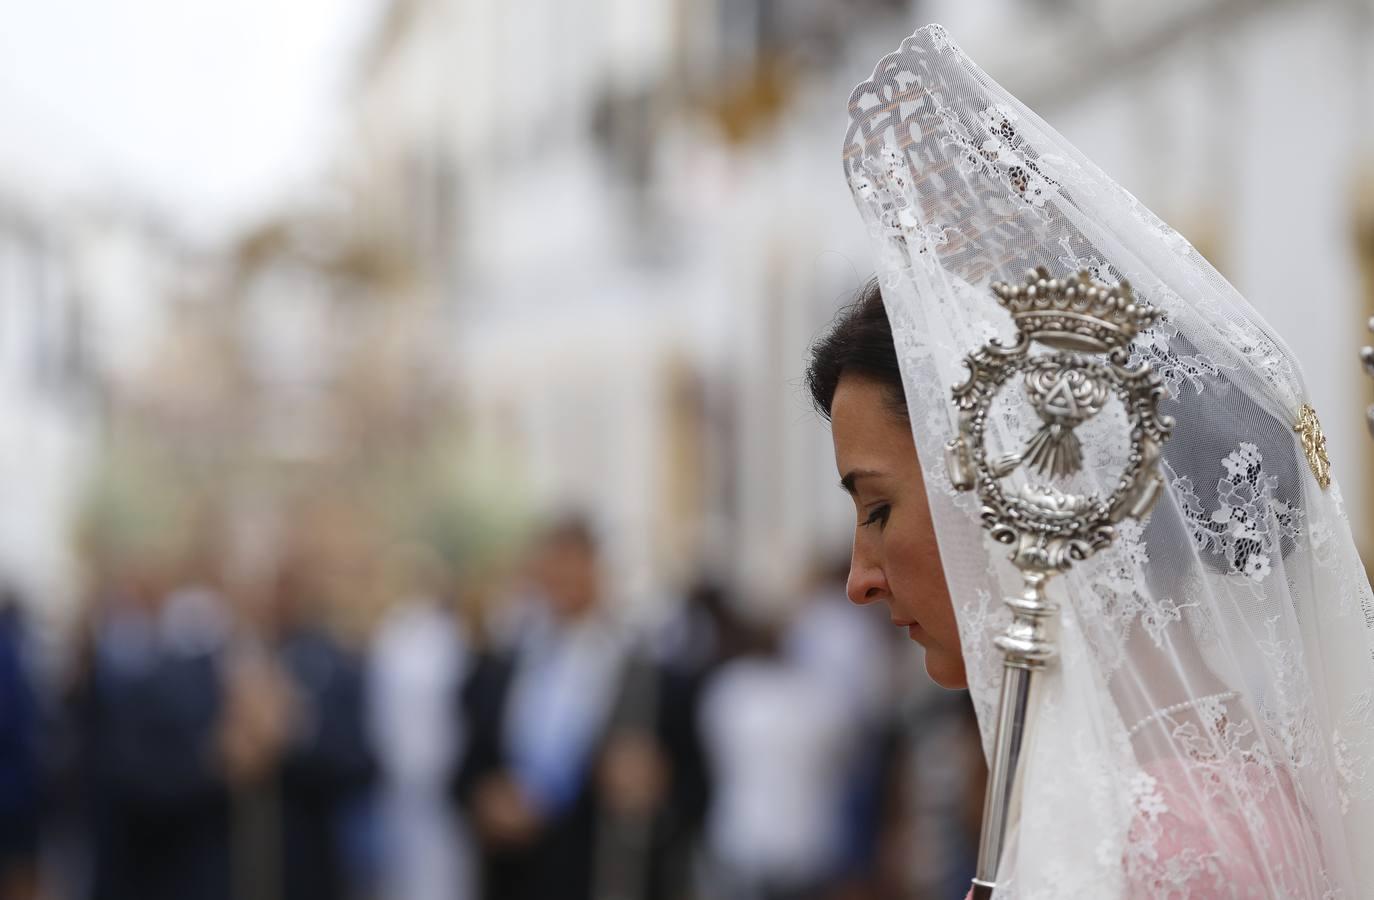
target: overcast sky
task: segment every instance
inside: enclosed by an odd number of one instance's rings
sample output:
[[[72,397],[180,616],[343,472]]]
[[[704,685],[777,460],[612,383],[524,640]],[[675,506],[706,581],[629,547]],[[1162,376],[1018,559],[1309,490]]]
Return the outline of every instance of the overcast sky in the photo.
[[[330,156],[354,56],[386,0],[0,0],[0,194],[15,194],[54,206],[84,194],[144,202],[196,237],[213,238],[254,219],[286,191],[308,180]]]

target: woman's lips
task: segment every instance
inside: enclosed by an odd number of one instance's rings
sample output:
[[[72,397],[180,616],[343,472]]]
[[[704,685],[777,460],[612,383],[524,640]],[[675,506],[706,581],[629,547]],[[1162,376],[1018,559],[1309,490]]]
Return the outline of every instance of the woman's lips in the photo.
[[[909,638],[914,641],[924,644],[924,638],[928,635],[916,620],[905,621],[893,620],[893,624],[899,627],[903,627],[907,629]]]

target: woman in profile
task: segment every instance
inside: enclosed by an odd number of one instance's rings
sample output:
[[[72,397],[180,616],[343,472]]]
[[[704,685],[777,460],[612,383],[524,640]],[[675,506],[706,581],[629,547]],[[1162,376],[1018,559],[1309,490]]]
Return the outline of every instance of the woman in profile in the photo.
[[[1374,727],[1374,605],[1297,365],[1287,349],[1242,297],[1187,243],[976,67],[937,25],[907,38],[851,96],[845,171],[877,252],[878,276],[814,348],[808,380],[817,407],[830,420],[841,484],[855,502],[856,524],[848,592],[854,603],[881,602],[924,650],[928,673],[943,686],[969,689],[987,748],[992,738],[1002,660],[992,641],[1008,619],[1000,599],[1018,591],[1020,578],[984,533],[975,497],[952,490],[944,449],[956,433],[949,389],[967,379],[963,356],[996,336],[1011,344],[1012,320],[990,288],[1042,266],[1054,280],[1079,272],[1104,290],[1128,291],[1162,311],[1162,320],[1134,339],[1132,365],[1150,364],[1169,390],[1160,408],[1176,421],[1160,465],[1164,488],[1148,521],[1122,524],[1114,544],[1055,579],[1051,591],[1061,606],[1057,664],[1041,678],[1037,724],[1022,751],[1022,804],[999,867],[997,897],[1374,897]],[[1105,427],[1085,437],[1078,487],[1105,497],[1127,462],[1128,441]],[[988,441],[1018,447],[1035,429],[1015,403],[991,408]]]

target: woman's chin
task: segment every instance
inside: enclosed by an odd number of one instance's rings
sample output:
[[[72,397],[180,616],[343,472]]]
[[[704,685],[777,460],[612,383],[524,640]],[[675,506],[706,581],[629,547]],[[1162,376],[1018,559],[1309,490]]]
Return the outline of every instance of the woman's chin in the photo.
[[[962,656],[954,656],[928,648],[925,657],[925,664],[928,675],[940,687],[951,690],[962,690],[968,687],[967,676]]]

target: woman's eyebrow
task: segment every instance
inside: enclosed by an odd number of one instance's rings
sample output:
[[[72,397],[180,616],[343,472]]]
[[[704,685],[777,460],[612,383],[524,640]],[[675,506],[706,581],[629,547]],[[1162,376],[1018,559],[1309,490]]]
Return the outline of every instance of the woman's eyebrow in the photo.
[[[877,477],[883,473],[873,470],[861,469],[851,470],[840,479],[840,485],[846,492],[852,496],[855,494],[857,480],[867,477]]]

